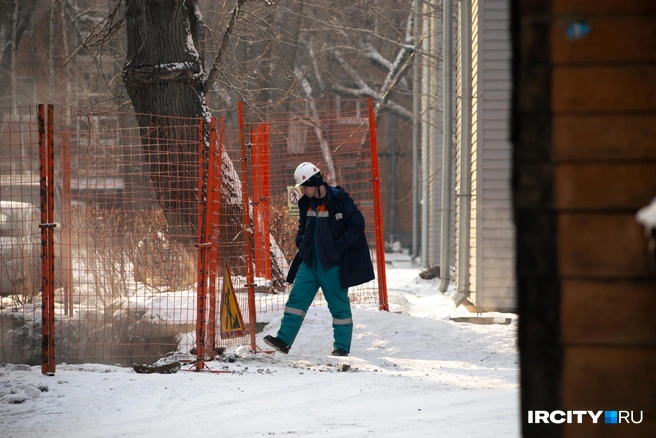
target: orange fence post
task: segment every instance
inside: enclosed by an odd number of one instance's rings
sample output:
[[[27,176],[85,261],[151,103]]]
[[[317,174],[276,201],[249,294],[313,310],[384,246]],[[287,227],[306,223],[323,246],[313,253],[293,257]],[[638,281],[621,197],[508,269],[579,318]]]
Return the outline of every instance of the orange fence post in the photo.
[[[379,308],[381,310],[389,311],[386,282],[386,278],[382,216],[382,210],[380,198],[380,183],[381,179],[379,175],[378,150],[376,128],[376,122],[372,99],[368,98],[368,109],[369,129],[372,169],[372,184],[374,208],[377,272],[378,276]]]
[[[216,153],[218,148],[217,145],[216,118],[212,117],[210,124],[210,145],[208,159],[207,200],[206,239],[208,243],[212,243],[212,230],[214,227],[215,212],[219,208],[220,184],[217,188],[214,181],[216,160],[221,160],[220,155]],[[216,351],[215,347],[216,341],[216,285],[218,258],[218,249],[216,245],[212,244],[209,248],[209,295],[207,329],[207,334],[208,344],[211,350],[209,354],[210,358],[214,359],[216,355]]]
[[[38,104],[40,159],[41,220],[42,260],[42,373],[52,375],[55,371],[55,347],[54,340],[55,334],[54,313],[54,183],[54,107],[50,104],[47,108],[47,120],[44,113],[45,108],[43,104]]]
[[[42,275],[42,374],[49,374],[49,348],[48,350],[50,336],[49,315],[50,308],[49,301],[49,295],[47,291],[48,274],[48,259],[47,248],[48,230],[47,226],[48,222],[47,187],[47,160],[46,131],[45,113],[43,104],[38,104],[38,124],[39,132],[40,184],[41,218],[41,246]]]
[[[199,172],[198,195],[198,272],[197,295],[197,319],[196,342],[196,371],[201,371],[204,367],[205,351],[206,329],[206,285],[207,279],[206,272],[207,264],[206,221],[207,198],[206,194],[207,186],[204,182],[206,174],[205,171],[206,161],[204,155],[205,151],[204,136],[204,121],[201,117],[199,125]]]
[[[54,178],[54,105],[49,104],[47,108],[48,116],[48,149],[47,153],[48,167],[47,175],[48,175],[47,191],[48,203],[48,238],[47,242],[48,264],[48,273],[47,292],[49,296],[49,332],[50,336],[48,348],[49,352],[48,360],[49,364],[48,369],[50,373],[54,374],[55,370],[55,308],[54,289],[55,269],[54,246],[54,230],[55,226],[54,205],[54,187],[55,183]]]
[[[251,344],[251,348],[253,352],[257,351],[255,331],[256,315],[254,287],[255,288],[253,266],[253,259],[251,247],[251,229],[249,208],[246,147],[245,136],[245,128],[243,110],[243,102],[239,101],[238,106],[239,131],[241,150],[242,188],[242,210],[243,228],[245,247],[247,283],[249,316],[249,328]]]

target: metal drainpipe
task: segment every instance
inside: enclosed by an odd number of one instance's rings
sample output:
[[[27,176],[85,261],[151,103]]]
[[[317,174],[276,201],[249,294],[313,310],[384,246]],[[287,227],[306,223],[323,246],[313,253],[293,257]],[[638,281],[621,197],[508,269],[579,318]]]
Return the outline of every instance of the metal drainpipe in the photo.
[[[453,62],[452,37],[453,8],[452,0],[445,0],[444,4],[443,25],[444,57],[443,80],[444,78],[443,93],[444,109],[442,160],[442,197],[441,226],[440,269],[440,279],[439,290],[443,293],[447,291],[449,284],[450,267],[449,254],[450,245],[451,205],[452,147],[453,88],[452,83]]]
[[[421,58],[416,49],[414,53],[413,72],[413,127],[412,150],[412,251],[411,256],[413,260],[419,256],[419,251],[418,228],[419,222],[418,218],[419,212],[419,186],[420,182],[419,167],[419,148],[421,137],[421,126],[420,113],[421,109],[420,80]],[[415,48],[421,39],[421,0],[414,0],[414,22]]]
[[[442,155],[443,141],[441,127],[442,122],[439,107],[443,92],[441,87],[440,70],[444,68],[444,63],[439,62],[442,44],[442,38],[440,33],[443,29],[441,21],[437,17],[439,8],[437,0],[431,0],[431,12],[432,16],[430,32],[431,37],[430,46],[430,52],[436,62],[432,63],[430,78],[430,85],[431,91],[430,95],[429,134],[430,144],[428,156],[428,162],[430,173],[428,186],[429,226],[429,232],[428,265],[440,264],[440,242],[441,236],[440,221],[441,197],[442,193],[441,186],[442,179],[440,174]]]
[[[463,303],[470,294],[469,262],[470,252],[471,185],[471,138],[472,106],[472,80],[471,39],[471,5],[470,0],[461,0],[460,22],[461,65],[462,87],[461,106],[462,110],[461,133],[460,187],[459,234],[458,247],[459,251],[458,270],[458,289],[451,296],[457,306]]]
[[[430,83],[430,61],[427,55],[430,53],[430,32],[432,16],[430,6],[422,2],[424,11],[422,23],[422,32],[423,36],[422,47],[423,54],[422,59],[422,124],[422,137],[421,141],[422,147],[421,180],[422,205],[421,242],[421,267],[426,269],[429,265],[428,255],[429,241],[429,200],[428,195],[429,191],[430,171],[429,163],[430,133],[430,113],[429,109],[430,103],[430,94],[431,90]]]

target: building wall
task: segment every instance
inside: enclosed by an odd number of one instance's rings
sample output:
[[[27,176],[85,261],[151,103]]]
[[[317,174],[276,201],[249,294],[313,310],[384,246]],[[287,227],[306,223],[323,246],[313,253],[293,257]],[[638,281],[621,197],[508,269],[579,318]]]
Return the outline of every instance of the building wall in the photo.
[[[473,0],[472,5],[472,120],[471,190],[470,267],[470,300],[481,310],[514,311],[516,306],[515,279],[513,269],[515,257],[514,252],[514,226],[512,218],[510,180],[511,160],[510,127],[510,92],[511,88],[510,65],[511,50],[510,43],[510,13],[508,0]]]
[[[648,254],[646,231],[636,222],[635,213],[656,196],[656,15],[656,4],[651,0],[513,0],[514,90],[513,121],[514,163],[514,203],[517,226],[517,266],[520,320],[519,341],[521,360],[521,408],[524,437],[643,437],[656,436],[656,317],[656,272]],[[643,423],[610,425],[587,422],[561,425],[527,424],[526,411],[533,410],[621,410],[642,412]]]

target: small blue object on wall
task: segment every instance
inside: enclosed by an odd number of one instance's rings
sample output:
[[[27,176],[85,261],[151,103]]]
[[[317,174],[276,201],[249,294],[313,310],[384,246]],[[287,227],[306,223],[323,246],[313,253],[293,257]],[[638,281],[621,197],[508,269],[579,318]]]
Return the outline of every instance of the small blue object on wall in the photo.
[[[582,38],[586,36],[590,33],[591,29],[589,23],[584,20],[580,20],[576,21],[571,21],[567,27],[566,34],[568,40],[577,40]]]

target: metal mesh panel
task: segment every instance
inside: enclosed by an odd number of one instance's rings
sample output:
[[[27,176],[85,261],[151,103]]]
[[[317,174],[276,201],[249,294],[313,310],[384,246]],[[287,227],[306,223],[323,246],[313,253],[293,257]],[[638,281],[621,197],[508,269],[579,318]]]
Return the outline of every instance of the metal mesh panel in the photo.
[[[22,362],[26,357],[34,364],[41,363],[41,262],[40,201],[39,150],[39,126],[36,107],[4,108],[0,113],[0,214],[0,325],[1,329],[0,348],[0,362]]]
[[[272,293],[287,292],[290,286],[276,282],[278,270],[269,271],[265,262],[269,257],[274,258],[272,265],[280,267],[284,275],[296,252],[294,241],[298,225],[298,217],[289,206],[290,186],[294,186],[293,173],[297,165],[306,161],[314,163],[321,169],[325,181],[334,186],[342,186],[351,195],[362,212],[366,222],[366,231],[375,267],[377,267],[372,176],[371,149],[369,134],[369,122],[366,99],[336,100],[251,104],[246,111],[246,133],[251,152],[251,197],[253,204],[253,216],[255,251],[254,256],[259,280],[273,281]],[[352,303],[377,303],[379,298],[377,281],[348,289]],[[283,309],[286,297],[282,296],[277,299],[270,299],[260,305],[261,309]],[[321,290],[314,304],[323,304]]]
[[[376,261],[373,182],[366,101],[340,101],[252,105],[239,114],[224,114],[228,120],[242,120],[242,124],[224,122],[224,117],[208,120],[110,112],[87,112],[72,108],[57,108],[53,120],[50,107],[47,126],[33,108],[5,110],[1,124],[0,165],[3,231],[21,227],[27,250],[22,253],[6,253],[11,246],[2,235],[3,266],[13,260],[30,271],[28,280],[2,270],[1,361],[37,364],[42,361],[58,362],[151,363],[172,351],[187,353],[195,348],[198,359],[213,357],[215,347],[246,343],[248,335],[255,349],[253,329],[258,314],[283,308],[290,286],[283,281],[296,250],[294,242],[298,221],[288,201],[294,167],[302,161],[313,161],[323,170],[326,182],[346,188],[364,213],[372,257]],[[54,242],[52,247],[41,245],[50,227],[41,215],[47,191],[40,186],[47,182],[54,195]],[[354,303],[375,303],[380,300],[377,281],[349,290]],[[242,323],[226,329],[222,296],[227,266],[231,273],[231,324]],[[41,262],[44,248],[53,254],[55,270],[52,275]],[[54,169],[54,176],[39,172],[45,162]],[[54,144],[54,159],[48,158],[46,144]],[[54,351],[46,352],[45,348],[54,338]],[[16,203],[27,207],[14,215]],[[50,321],[47,327],[41,327],[42,316]],[[242,319],[234,318],[238,306]],[[315,304],[323,304],[320,293]]]
[[[68,362],[92,361],[126,363],[155,360],[183,345],[187,351],[195,342],[196,319],[197,243],[199,205],[198,200],[198,185],[202,176],[198,159],[203,141],[201,120],[110,112],[88,113],[63,108],[57,121],[62,190],[61,207],[62,266],[64,285],[56,293],[59,310],[58,339],[68,341],[58,343],[57,359]]]

